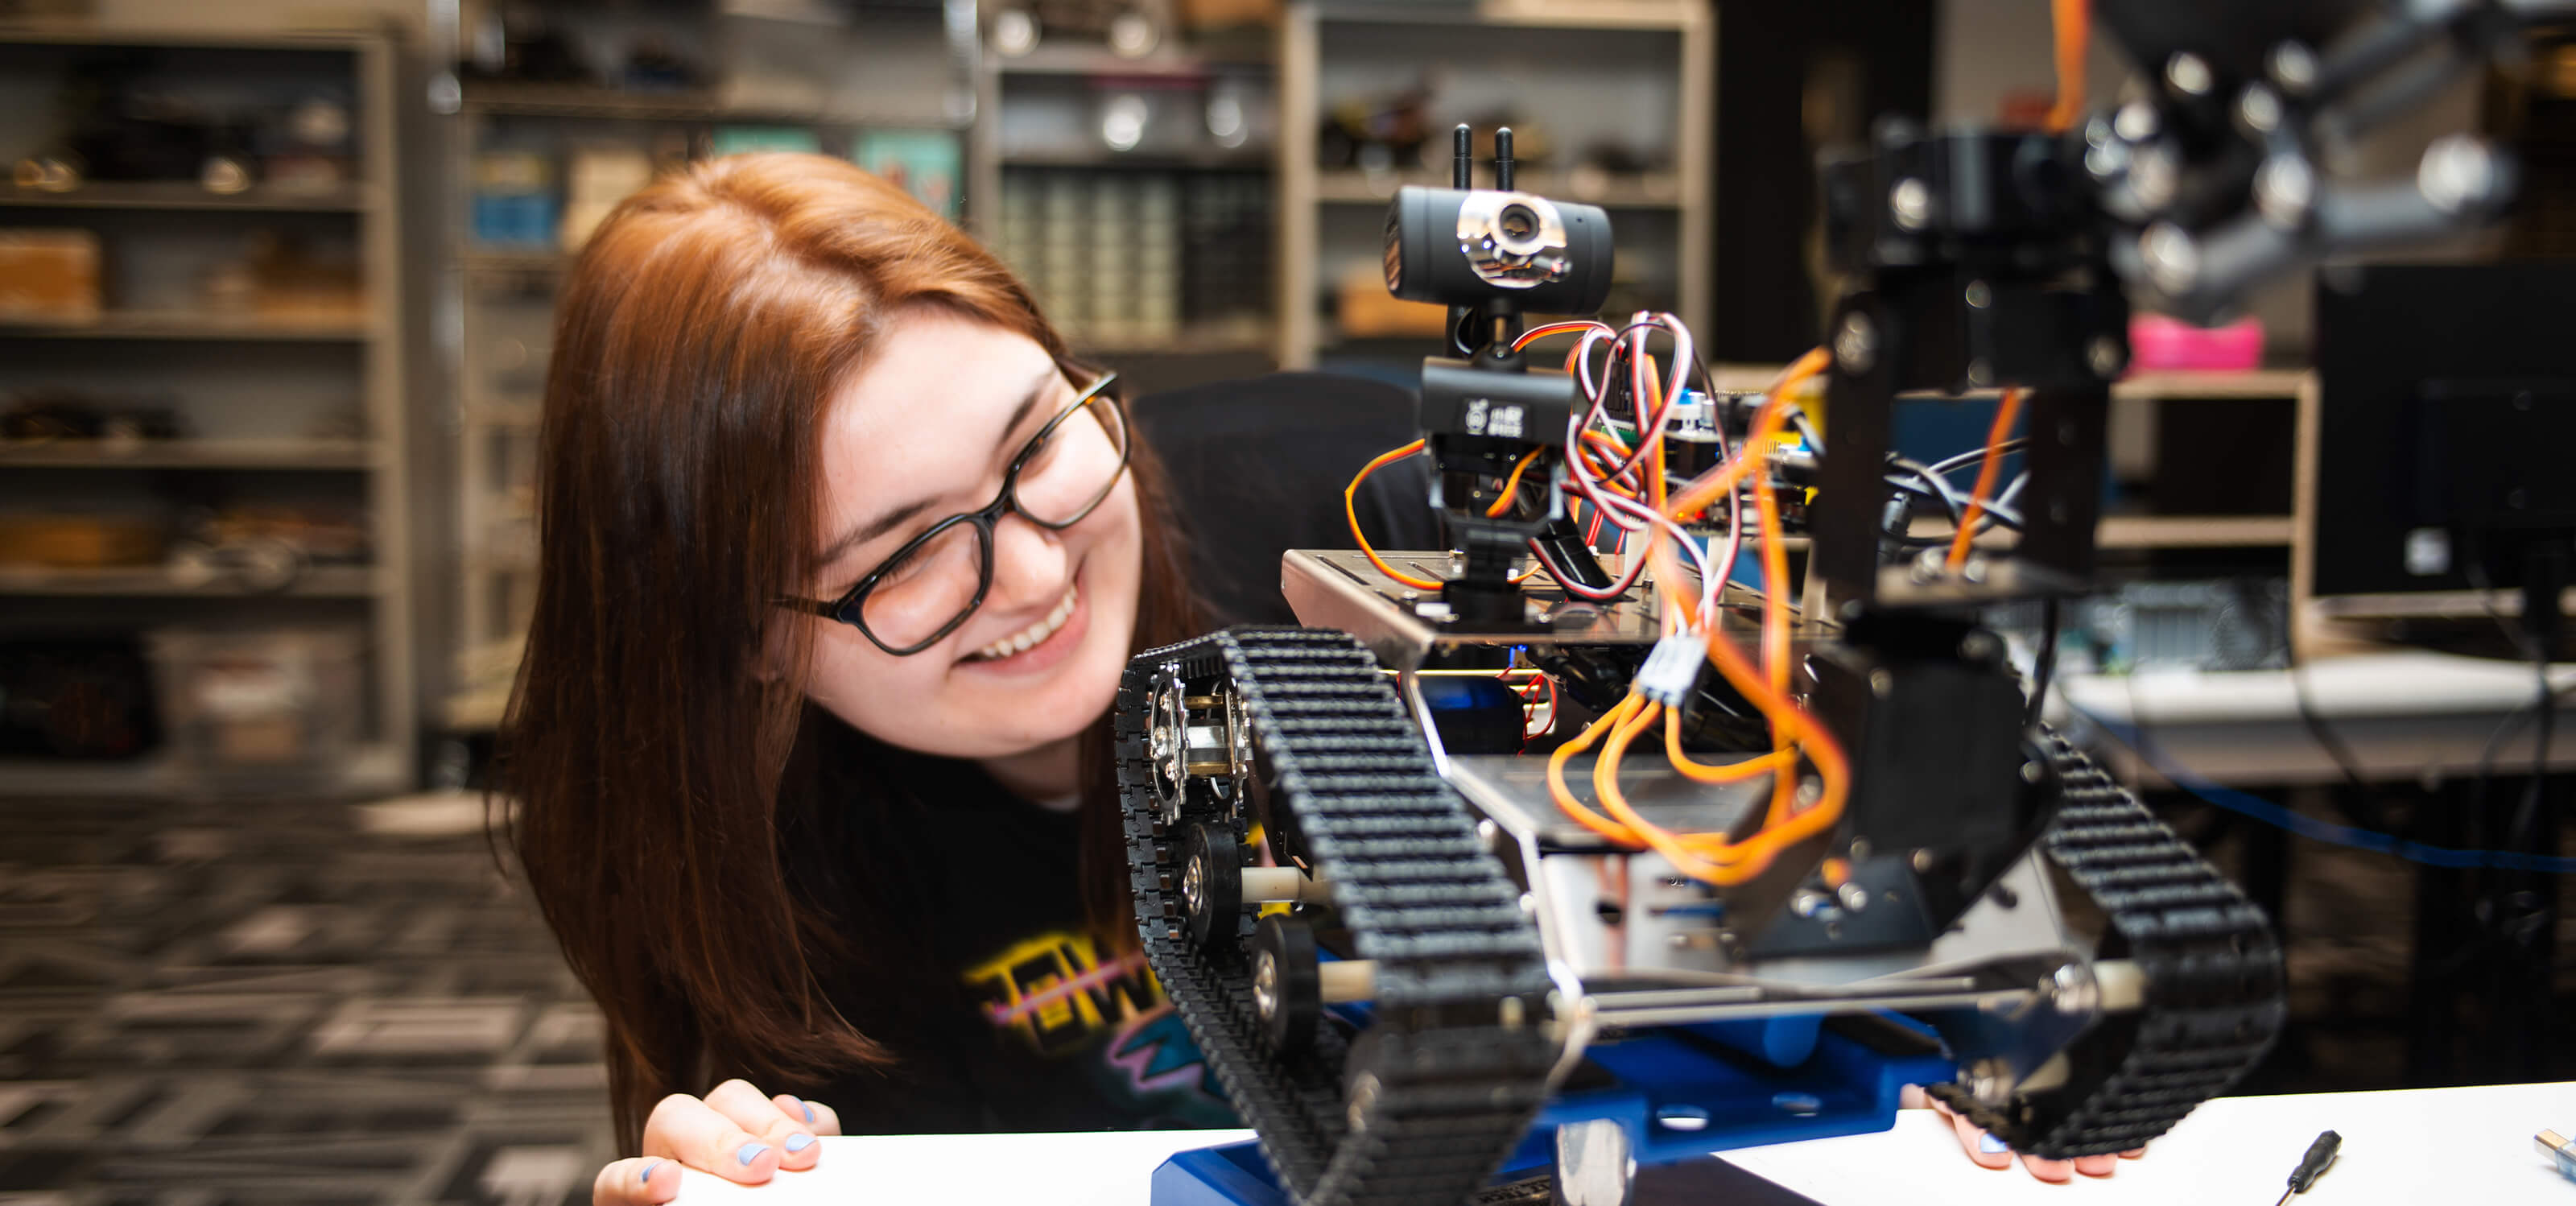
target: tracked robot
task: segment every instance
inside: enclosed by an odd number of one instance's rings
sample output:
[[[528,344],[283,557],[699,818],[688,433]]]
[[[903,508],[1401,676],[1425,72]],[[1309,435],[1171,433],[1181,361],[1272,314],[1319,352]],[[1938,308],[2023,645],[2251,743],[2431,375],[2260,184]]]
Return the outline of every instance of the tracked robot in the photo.
[[[1493,188],[1477,189],[1462,127],[1453,189],[1404,188],[1389,210],[1385,266],[1395,296],[1450,306],[1448,348],[1423,364],[1418,423],[1430,475],[1449,550],[1289,552],[1282,587],[1305,628],[1228,630],[1138,656],[1125,676],[1115,723],[1136,913],[1150,962],[1259,1146],[1183,1154],[1156,1174],[1156,1202],[1329,1205],[1494,1200],[1625,1201],[1634,1167],[1746,1144],[1882,1129],[1912,1082],[2026,1153],[2062,1158],[2135,1149],[2232,1084],[2270,1048],[2284,1017],[2280,946],[2262,913],[2134,797],[2039,722],[2039,695],[1977,619],[1987,606],[2087,590],[2110,384],[2127,368],[2128,295],[2206,318],[2281,271],[2333,252],[2451,232],[2495,214],[2511,190],[2507,160],[2465,136],[2437,141],[2413,182],[2338,186],[2318,151],[2406,107],[2566,4],[2417,3],[2347,30],[2350,7],[2098,2],[2095,12],[2158,83],[2153,95],[2043,131],[1879,129],[1871,146],[1823,165],[1827,246],[1848,282],[1820,347],[1762,392],[1727,393],[1698,378],[1688,330],[1668,315],[1528,325],[1525,315],[1596,313],[1614,256],[1603,210],[1514,191],[1507,130],[1497,138]],[[2003,392],[1975,488],[1895,454],[1887,432],[1898,394]],[[1805,543],[1804,608],[1787,598],[1791,544]],[[1563,372],[1529,362],[1546,340]],[[1820,391],[1831,427],[1806,419]]]

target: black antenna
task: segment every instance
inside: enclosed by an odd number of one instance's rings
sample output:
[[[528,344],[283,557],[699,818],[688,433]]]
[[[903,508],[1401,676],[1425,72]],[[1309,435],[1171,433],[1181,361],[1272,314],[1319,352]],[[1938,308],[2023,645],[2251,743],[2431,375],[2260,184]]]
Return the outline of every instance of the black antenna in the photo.
[[[1464,191],[1473,189],[1473,139],[1471,126],[1461,122],[1453,131],[1453,189]]]
[[[1495,160],[1496,186],[1498,190],[1509,191],[1514,188],[1513,134],[1508,126],[1498,128],[1495,137]]]

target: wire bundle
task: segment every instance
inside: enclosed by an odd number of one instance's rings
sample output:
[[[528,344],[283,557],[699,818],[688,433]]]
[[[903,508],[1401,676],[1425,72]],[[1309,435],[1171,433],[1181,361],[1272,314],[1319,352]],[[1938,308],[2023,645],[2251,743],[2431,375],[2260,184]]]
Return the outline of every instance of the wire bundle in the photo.
[[[1850,769],[1839,744],[1791,697],[1790,619],[1781,511],[1768,463],[1793,422],[1805,426],[1791,397],[1830,363],[1821,348],[1799,358],[1769,390],[1740,449],[1727,449],[1721,424],[1718,464],[1696,478],[1674,482],[1665,469],[1665,431],[1697,365],[1688,328],[1670,314],[1644,314],[1622,329],[1591,320],[1546,324],[1521,335],[1513,351],[1554,334],[1579,336],[1565,360],[1588,406],[1570,420],[1560,456],[1546,459],[1538,449],[1516,462],[1485,515],[1536,514],[1549,505],[1550,487],[1572,493],[1619,538],[1645,537],[1608,588],[1587,587],[1574,579],[1534,540],[1530,551],[1568,595],[1603,603],[1624,596],[1651,568],[1666,642],[1678,641],[1717,670],[1768,721],[1775,747],[1767,754],[1721,766],[1696,762],[1681,747],[1681,711],[1639,688],[1549,757],[1550,793],[1567,816],[1616,844],[1659,852],[1681,873],[1712,884],[1736,884],[1758,875],[1783,851],[1829,829],[1838,819],[1849,789]],[[1700,782],[1727,783],[1770,775],[1773,787],[1762,827],[1739,842],[1722,833],[1677,833],[1648,822],[1619,791],[1617,770],[1629,746],[1661,720],[1666,754],[1677,772]],[[1745,541],[1745,495],[1750,494],[1765,582],[1758,663],[1719,630],[1717,603]],[[1344,493],[1354,536],[1377,569],[1411,588],[1432,590],[1443,584],[1396,571],[1368,547],[1356,524],[1355,493],[1370,472],[1423,449],[1417,440],[1371,461]],[[1601,812],[1576,799],[1565,777],[1569,759],[1598,744],[1592,784]],[[1683,524],[1723,505],[1728,532],[1715,560]],[[1624,381],[1636,415],[1634,433],[1623,433],[1607,414],[1616,387]],[[1646,342],[1659,329],[1673,339],[1671,370],[1660,374]],[[1680,566],[1686,560],[1697,578],[1697,591],[1687,590]],[[1814,766],[1811,779],[1796,773],[1802,762]],[[1534,464],[1550,470],[1530,478]]]

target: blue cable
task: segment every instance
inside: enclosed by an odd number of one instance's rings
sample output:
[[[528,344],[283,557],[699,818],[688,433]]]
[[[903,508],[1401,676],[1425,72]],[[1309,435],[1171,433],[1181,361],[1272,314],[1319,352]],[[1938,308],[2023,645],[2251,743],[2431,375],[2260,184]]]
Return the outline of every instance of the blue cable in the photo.
[[[2576,859],[2490,850],[2467,850],[2425,845],[2375,831],[2340,825],[2307,816],[2249,794],[2209,782],[2163,757],[2141,727],[2116,723],[2088,713],[2080,713],[2090,723],[2114,735],[2173,784],[2205,802],[2311,840],[2388,855],[2429,866],[2456,869],[2490,868],[2576,876]]]

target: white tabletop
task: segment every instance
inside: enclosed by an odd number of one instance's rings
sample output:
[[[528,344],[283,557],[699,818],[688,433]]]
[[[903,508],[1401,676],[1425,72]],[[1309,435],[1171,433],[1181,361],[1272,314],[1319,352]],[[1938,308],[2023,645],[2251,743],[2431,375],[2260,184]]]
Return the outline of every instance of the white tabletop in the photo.
[[[2042,1184],[2018,1168],[1990,1171],[1964,1159],[1945,1121],[1924,1111],[1904,1111],[1890,1132],[1735,1151],[1720,1157],[1828,1206],[2009,1206],[2013,1203],[2234,1203],[2269,1206],[2284,1192],[2288,1175],[2321,1131],[2333,1128],[2343,1139],[2339,1160],[2297,1201],[2300,1205],[2576,1203],[2576,1185],[2560,1177],[2531,1141],[2535,1132],[2576,1124],[2576,1082],[2390,1092],[2227,1098],[2207,1103],[2110,1178]]]
[[[2158,758],[2208,781],[2234,785],[2331,783],[2343,773],[2298,713],[2301,682],[2310,706],[2349,749],[2362,774],[2377,779],[2412,781],[2474,775],[2483,752],[2503,721],[2535,700],[2539,682],[2531,665],[2418,651],[2389,651],[2321,659],[2300,669],[2217,673],[2158,671],[2129,676],[2071,675],[2051,693],[2050,716],[2072,736],[2104,757],[2124,780],[2160,782],[2127,742],[2143,732]],[[2537,726],[2527,722],[2496,748],[2497,773],[2521,773],[2533,758]],[[2552,766],[2576,768],[2576,737],[2552,742]],[[2576,684],[2576,664],[2551,667],[2554,687]]]
[[[2122,1204],[2204,1202],[2269,1206],[2319,1130],[2335,1129],[2344,1137],[2341,1159],[2300,1202],[2304,1206],[2421,1203],[2576,1203],[2576,1186],[2559,1177],[2530,1141],[2540,1129],[2576,1130],[2576,1083],[2374,1093],[2234,1098],[2208,1103],[2112,1178],[2049,1186],[2015,1170],[1992,1172],[1968,1162],[1940,1119],[1926,1111],[1902,1111],[1894,1129],[1875,1134],[1739,1150],[1720,1157],[1828,1206],[2008,1206],[2014,1202]],[[934,1202],[969,1206],[1147,1206],[1152,1171],[1176,1151],[1247,1139],[1243,1131],[1081,1133],[1077,1134],[825,1138],[823,1157],[809,1173],[782,1173],[771,1186],[743,1187],[694,1171],[684,1173],[681,1206],[867,1206],[872,1203]]]

